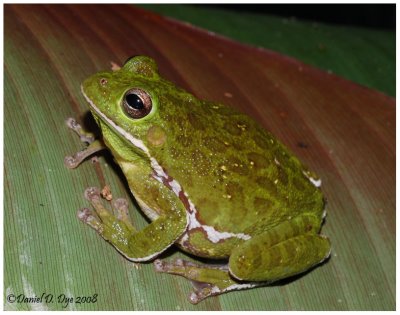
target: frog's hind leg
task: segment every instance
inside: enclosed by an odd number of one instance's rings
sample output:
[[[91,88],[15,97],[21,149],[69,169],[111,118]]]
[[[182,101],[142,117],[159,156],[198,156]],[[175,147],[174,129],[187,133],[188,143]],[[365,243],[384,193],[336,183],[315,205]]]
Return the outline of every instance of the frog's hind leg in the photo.
[[[158,272],[162,272],[172,274],[179,275],[191,280],[193,287],[193,292],[190,293],[189,299],[191,303],[196,304],[208,297],[218,295],[230,291],[251,288],[257,286],[265,285],[266,283],[255,282],[253,283],[241,283],[230,276],[227,265],[200,265],[180,259],[177,259],[172,262],[167,262],[159,260],[154,261],[155,270]]]
[[[190,301],[195,304],[208,297],[235,290],[246,289],[270,284],[276,281],[305,271],[326,259],[330,252],[330,244],[327,238],[317,234],[322,220],[310,215],[303,215],[284,222],[262,233],[239,245],[233,250],[229,259],[229,265],[218,266],[212,265],[199,265],[179,259],[169,263],[159,260],[154,261],[156,271],[179,275],[191,280],[194,290],[190,296]]]
[[[310,215],[303,215],[282,223],[254,237],[234,249],[229,259],[229,271],[231,275],[240,280],[245,281],[275,281],[301,273],[322,262],[330,255],[330,242],[326,237],[318,234],[321,221],[314,216]]]

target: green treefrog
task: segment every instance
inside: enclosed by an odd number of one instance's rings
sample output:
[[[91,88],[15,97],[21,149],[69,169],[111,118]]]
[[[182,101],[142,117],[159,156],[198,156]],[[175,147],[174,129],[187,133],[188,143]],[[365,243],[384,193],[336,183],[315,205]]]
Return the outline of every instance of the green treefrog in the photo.
[[[323,196],[320,189],[321,180],[310,171],[278,140],[249,117],[223,104],[200,100],[160,76],[155,61],[147,56],[137,56],[130,59],[119,70],[96,73],[84,81],[81,88],[90,110],[101,130],[104,144],[112,153],[127,179],[131,191],[143,211],[152,222],[140,232],[134,228],[128,217],[126,200],[118,199],[112,203],[113,211],[104,206],[97,188],[88,188],[84,194],[96,211],[85,208],[78,211],[78,217],[94,229],[130,261],[139,262],[153,260],[173,244],[193,255],[210,259],[225,259],[225,265],[202,265],[179,259],[172,262],[154,260],[155,271],[181,275],[193,281],[194,289],[189,298],[193,304],[207,297],[234,290],[245,289],[263,285],[301,273],[325,260],[330,255],[330,241],[319,233],[325,214]],[[73,168],[87,156],[104,147],[100,142],[86,137],[76,122],[69,120],[70,126],[82,136],[83,140],[91,142],[87,150],[66,159],[66,164]]]

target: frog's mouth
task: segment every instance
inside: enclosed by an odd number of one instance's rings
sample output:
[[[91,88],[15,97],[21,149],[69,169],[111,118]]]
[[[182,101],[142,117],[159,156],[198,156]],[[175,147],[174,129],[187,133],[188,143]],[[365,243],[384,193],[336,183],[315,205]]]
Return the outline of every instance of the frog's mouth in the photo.
[[[142,141],[136,138],[131,134],[127,132],[104,114],[93,102],[85,93],[83,87],[83,85],[81,85],[81,91],[83,95],[88,103],[91,109],[95,114],[95,116],[102,120],[105,124],[111,128],[116,132],[124,139],[125,139],[134,146],[138,148],[144,152],[149,156],[149,151],[148,149]]]

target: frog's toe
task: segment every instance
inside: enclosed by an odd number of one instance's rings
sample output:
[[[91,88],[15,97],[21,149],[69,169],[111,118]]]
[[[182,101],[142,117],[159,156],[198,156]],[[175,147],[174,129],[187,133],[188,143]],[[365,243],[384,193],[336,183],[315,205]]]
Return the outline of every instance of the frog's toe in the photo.
[[[85,190],[84,195],[87,200],[91,203],[100,219],[104,222],[105,221],[109,218],[113,216],[113,215],[102,203],[101,196],[101,192],[99,188],[95,187],[90,187]]]
[[[75,131],[80,125],[79,124],[74,118],[70,117],[68,117],[65,121],[66,124],[68,128],[69,128]]]
[[[85,189],[84,195],[87,200],[91,202],[93,200],[97,198],[100,198],[100,189],[96,187],[89,187]]]
[[[200,288],[196,288],[196,285],[194,281],[192,281],[193,286],[194,290],[190,293],[189,298],[190,303],[195,304],[196,304],[208,297],[217,295],[221,294],[221,290],[216,286],[210,284],[200,283],[199,284],[203,286]]]
[[[133,231],[135,229],[134,228],[128,214],[128,201],[124,198],[119,198],[117,199],[112,201],[112,206],[115,211],[117,215],[117,219],[125,223],[125,224],[129,230]]]
[[[77,211],[77,217],[83,222],[87,224],[100,233],[101,233],[102,229],[102,224],[98,218],[94,215],[93,211],[87,208],[82,208]]]
[[[208,297],[208,295],[206,296],[202,295],[201,292],[197,291],[194,291],[190,293],[189,298],[190,303],[194,304],[198,304],[201,301],[207,297]]]
[[[164,269],[164,262],[162,260],[158,259],[157,259],[153,261],[153,265],[156,272],[165,272]]]
[[[87,200],[91,203],[101,221],[105,225],[110,225],[110,229],[111,227],[116,221],[120,225],[126,226],[129,230],[134,229],[129,219],[128,214],[128,203],[125,199],[121,198],[112,201],[111,206],[113,210],[110,210],[102,204],[104,201],[102,197],[102,193],[99,188],[95,187],[90,187],[85,190],[84,195]],[[116,214],[114,214],[114,209]]]
[[[79,152],[78,152],[73,155],[66,156],[64,159],[64,164],[67,168],[72,169],[76,168],[82,161],[83,160],[82,155],[82,151],[81,151]]]
[[[185,276],[185,269],[180,268],[185,265],[183,265],[183,260],[181,259],[177,259],[173,261],[169,262],[164,261],[159,259],[155,259],[153,263],[156,272],[165,273],[175,274]]]
[[[200,268],[199,265],[190,262],[179,258],[178,258],[168,262],[158,259],[154,260],[153,264],[156,272],[168,273],[188,277],[187,273],[189,269],[187,268],[191,267],[195,267]]]
[[[117,215],[117,218],[121,220],[127,220],[128,218],[128,201],[124,198],[119,198],[112,201],[112,206],[115,211]]]
[[[81,141],[89,144],[95,141],[95,138],[93,134],[89,132],[86,132],[82,127],[74,118],[70,117],[68,118],[67,118],[65,122],[68,127],[69,128],[75,132],[80,138]]]

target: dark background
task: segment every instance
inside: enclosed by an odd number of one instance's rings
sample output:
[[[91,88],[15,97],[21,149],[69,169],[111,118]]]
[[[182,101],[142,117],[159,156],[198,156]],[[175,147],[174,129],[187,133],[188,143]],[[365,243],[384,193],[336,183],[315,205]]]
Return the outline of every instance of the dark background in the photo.
[[[293,17],[301,19],[334,24],[367,27],[391,30],[395,30],[396,22],[396,4],[246,4],[220,4],[216,5],[212,5],[200,5],[203,6],[210,6],[214,8],[219,8],[227,10],[243,11],[287,17]]]

